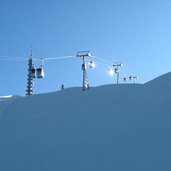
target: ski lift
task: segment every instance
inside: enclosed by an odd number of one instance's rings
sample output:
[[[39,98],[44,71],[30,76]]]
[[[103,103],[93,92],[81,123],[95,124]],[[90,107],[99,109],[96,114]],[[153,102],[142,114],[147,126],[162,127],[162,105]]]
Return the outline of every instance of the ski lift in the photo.
[[[109,75],[112,76],[114,75],[114,70],[111,68],[109,68],[108,71]]]
[[[122,67],[124,65],[121,63],[116,63],[112,65],[115,67]]]
[[[44,72],[43,68],[44,60],[42,57],[41,60],[42,63],[40,67],[36,69],[37,78],[39,79],[44,78]]]
[[[139,77],[136,75],[132,75],[130,76],[129,77],[130,81],[133,80],[135,85],[136,81]]]
[[[33,66],[30,71],[30,74],[31,78],[36,78],[36,70]]]
[[[44,71],[42,67],[42,66],[36,69],[37,78],[40,78],[38,79],[44,78]]]
[[[76,53],[78,54],[75,56],[80,57],[82,58],[83,57],[91,57],[93,55],[89,52],[91,51],[81,51]]]
[[[91,68],[95,68],[95,64],[93,60],[89,61],[91,62],[88,62],[89,67]]]

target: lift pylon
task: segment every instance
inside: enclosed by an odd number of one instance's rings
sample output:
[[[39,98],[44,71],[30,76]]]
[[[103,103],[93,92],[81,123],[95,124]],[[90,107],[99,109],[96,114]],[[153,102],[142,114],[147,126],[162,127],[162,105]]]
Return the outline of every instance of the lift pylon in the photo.
[[[117,75],[117,84],[119,84],[119,81],[120,77],[119,79],[120,75],[119,72],[119,68],[123,66],[123,64],[121,63],[115,63],[114,65],[113,63],[114,70]]]
[[[82,51],[77,53],[77,57],[83,58],[82,59],[83,64],[82,62],[83,79],[83,85],[82,88],[84,92],[86,90],[89,89],[89,84],[87,72],[86,69],[87,71],[86,62],[86,57],[92,57],[92,56],[89,51]]]
[[[33,86],[34,82],[33,84],[33,78],[31,74],[31,71],[34,66],[34,61],[32,57],[32,52],[28,60],[28,67],[29,65],[28,69],[28,73],[27,77],[28,75],[27,81],[27,85],[26,96],[32,95],[33,93]]]

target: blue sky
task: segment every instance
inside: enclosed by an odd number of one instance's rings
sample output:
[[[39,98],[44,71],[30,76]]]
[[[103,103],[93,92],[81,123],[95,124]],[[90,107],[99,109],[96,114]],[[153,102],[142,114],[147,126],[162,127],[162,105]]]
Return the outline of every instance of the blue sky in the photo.
[[[0,58],[7,56],[22,57],[24,58],[29,57],[31,45],[34,57],[54,57],[70,55],[75,55],[78,51],[85,50],[89,50],[96,56],[112,62],[123,62],[124,66],[121,71],[121,74],[138,74],[140,78],[138,82],[144,83],[154,78],[171,70],[171,10],[171,1],[167,0],[144,0],[142,1],[124,0],[42,0],[1,0],[0,3]],[[45,72],[45,78],[41,80],[35,79],[34,93],[40,93],[59,90],[62,83],[67,87],[82,86],[81,60],[76,58],[58,61],[47,61],[44,66]],[[0,89],[0,95],[14,94],[25,95],[27,79],[27,62],[13,61],[0,61],[1,82]],[[115,83],[115,77],[108,77],[107,70],[108,66],[98,61],[94,70],[88,69],[88,73],[90,86],[95,86]],[[36,66],[41,65],[37,61]]]

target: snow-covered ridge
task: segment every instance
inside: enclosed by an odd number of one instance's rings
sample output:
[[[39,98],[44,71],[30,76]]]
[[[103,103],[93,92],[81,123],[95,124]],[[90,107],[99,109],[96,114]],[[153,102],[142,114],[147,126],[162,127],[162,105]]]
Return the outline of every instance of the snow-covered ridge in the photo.
[[[134,170],[142,171],[147,170],[163,171],[167,170],[171,170],[171,165],[170,158],[171,150],[170,146],[171,142],[170,132],[171,128],[171,104],[171,89],[170,85],[171,72],[145,84],[132,84],[106,85],[92,88],[85,92],[78,88],[71,88],[56,92],[17,98],[0,102],[0,135],[1,139],[0,144],[0,170],[4,171],[9,170],[21,170],[28,171],[32,170],[39,171],[46,171],[53,170],[68,171],[72,170],[77,171],[105,171],[103,170],[111,171],[115,170],[119,171]]]
[[[5,96],[0,96],[0,99],[8,99],[12,97],[12,95],[9,95]]]
[[[0,96],[0,98],[11,98],[12,96],[13,95],[9,95],[5,96]]]
[[[7,100],[15,99],[16,98],[17,98],[22,96],[12,95],[7,95],[5,96],[0,96],[0,101]]]

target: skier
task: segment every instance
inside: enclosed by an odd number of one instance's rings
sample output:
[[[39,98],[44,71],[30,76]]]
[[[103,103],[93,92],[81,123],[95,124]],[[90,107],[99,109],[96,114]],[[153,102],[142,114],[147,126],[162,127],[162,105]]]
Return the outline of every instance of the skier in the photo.
[[[62,83],[61,88],[61,90],[64,90],[64,85]]]

